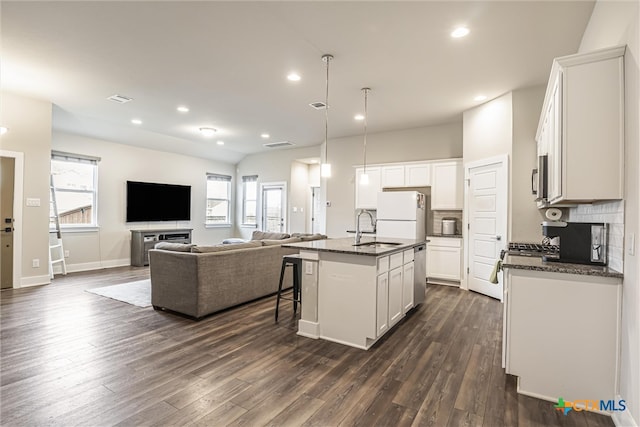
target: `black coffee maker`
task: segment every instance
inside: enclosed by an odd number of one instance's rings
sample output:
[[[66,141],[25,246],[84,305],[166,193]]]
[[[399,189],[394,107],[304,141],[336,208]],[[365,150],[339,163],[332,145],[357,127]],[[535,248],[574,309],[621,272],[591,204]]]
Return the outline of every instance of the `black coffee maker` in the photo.
[[[546,261],[553,261],[582,264],[607,265],[607,246],[608,228],[606,223],[586,223],[553,221],[549,222],[546,221],[542,223],[542,231],[543,235],[549,238],[559,238],[559,257],[546,259]]]

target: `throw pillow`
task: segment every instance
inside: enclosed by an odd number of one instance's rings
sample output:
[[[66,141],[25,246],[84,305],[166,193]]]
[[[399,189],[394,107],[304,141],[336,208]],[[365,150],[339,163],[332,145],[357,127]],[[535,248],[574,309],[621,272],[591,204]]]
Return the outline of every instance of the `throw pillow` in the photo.
[[[186,252],[191,252],[191,248],[195,246],[194,244],[173,243],[169,242],[160,242],[154,245],[154,249],[160,249],[169,251]]]
[[[252,242],[232,244],[225,244],[209,246],[194,246],[191,250],[192,253],[206,253],[219,252],[239,249],[260,247],[262,246],[261,242]]]
[[[288,233],[267,232],[256,230],[252,233],[252,237],[251,240],[275,239],[285,239],[291,237]]]
[[[269,246],[286,244],[293,243],[297,243],[303,241],[298,237],[290,237],[292,238],[282,239],[264,239],[261,241],[263,246]]]

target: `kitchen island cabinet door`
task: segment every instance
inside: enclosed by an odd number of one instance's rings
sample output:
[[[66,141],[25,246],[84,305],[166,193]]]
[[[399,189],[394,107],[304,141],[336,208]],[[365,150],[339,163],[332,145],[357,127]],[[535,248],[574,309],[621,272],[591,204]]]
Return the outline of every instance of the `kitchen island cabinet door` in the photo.
[[[378,275],[377,279],[376,306],[376,326],[377,332],[376,337],[380,337],[389,329],[388,314],[389,276],[388,272]]]
[[[397,323],[404,315],[403,306],[403,267],[401,266],[394,269],[389,272],[389,298],[388,302],[389,318],[389,327],[391,327]]]

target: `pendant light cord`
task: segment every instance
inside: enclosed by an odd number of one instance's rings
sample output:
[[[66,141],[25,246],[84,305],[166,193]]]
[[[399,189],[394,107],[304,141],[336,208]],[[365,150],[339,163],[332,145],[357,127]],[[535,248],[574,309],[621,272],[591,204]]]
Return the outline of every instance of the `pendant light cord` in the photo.
[[[364,166],[363,173],[366,174],[366,159],[367,137],[367,130],[368,108],[368,92],[371,88],[363,88],[364,94],[365,94],[364,99],[364,132],[363,155],[363,162]]]
[[[333,55],[325,54],[322,58],[326,63],[326,81],[325,104],[325,163],[328,164],[328,120],[329,98],[329,63],[332,58],[333,60]]]

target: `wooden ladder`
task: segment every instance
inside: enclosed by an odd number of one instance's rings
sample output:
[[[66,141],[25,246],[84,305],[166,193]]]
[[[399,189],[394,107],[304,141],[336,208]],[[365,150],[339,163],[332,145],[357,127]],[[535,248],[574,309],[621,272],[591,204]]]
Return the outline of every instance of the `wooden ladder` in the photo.
[[[52,174],[50,177],[50,223],[52,219],[55,226],[55,228],[49,230],[49,274],[51,279],[54,279],[53,265],[60,262],[63,276],[67,274],[65,257],[59,219],[56,196],[56,192]]]

